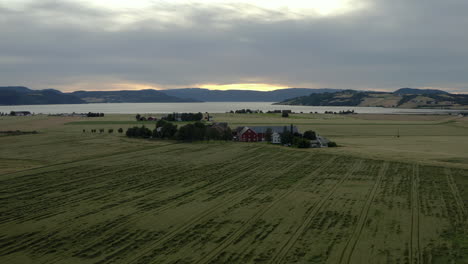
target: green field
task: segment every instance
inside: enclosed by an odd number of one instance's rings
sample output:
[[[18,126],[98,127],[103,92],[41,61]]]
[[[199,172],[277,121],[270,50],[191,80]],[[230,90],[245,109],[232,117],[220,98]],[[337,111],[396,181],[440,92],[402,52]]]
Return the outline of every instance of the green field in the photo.
[[[244,124],[296,124],[301,130],[313,129],[342,146],[338,148],[301,150],[259,143],[218,142],[188,143],[128,139],[122,135],[81,133],[83,129],[125,128],[135,125],[131,115],[112,115],[102,118],[20,117],[0,117],[1,130],[39,130],[39,135],[0,136],[0,174],[2,207],[0,212],[0,263],[409,263],[468,263],[468,119],[443,116],[373,116],[295,115],[287,119],[274,115],[242,115],[220,114],[215,116],[216,121],[227,121],[233,126]],[[401,138],[394,137],[398,128]]]

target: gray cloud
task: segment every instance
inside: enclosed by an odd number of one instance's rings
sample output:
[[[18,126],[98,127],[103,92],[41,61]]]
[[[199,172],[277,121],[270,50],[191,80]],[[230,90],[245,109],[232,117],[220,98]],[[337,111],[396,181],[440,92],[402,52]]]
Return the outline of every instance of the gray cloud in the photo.
[[[438,87],[460,92],[468,92],[468,36],[465,32],[468,25],[468,18],[464,12],[468,7],[468,2],[459,0],[393,1],[377,0],[367,9],[336,16],[322,17],[307,16],[291,18],[288,14],[266,10],[257,9],[254,15],[244,15],[253,8],[246,5],[209,6],[205,5],[165,6],[157,5],[147,9],[124,14],[114,11],[106,11],[64,1],[42,1],[19,10],[0,5],[0,79],[3,85],[23,84],[34,88],[63,87],[81,82],[99,85],[108,82],[122,82],[151,84],[167,87],[189,87],[196,84],[213,83],[227,84],[231,83],[262,82],[301,87],[311,86],[320,87],[368,89],[394,89],[405,86],[418,87]],[[125,16],[138,19],[130,23],[121,23]]]

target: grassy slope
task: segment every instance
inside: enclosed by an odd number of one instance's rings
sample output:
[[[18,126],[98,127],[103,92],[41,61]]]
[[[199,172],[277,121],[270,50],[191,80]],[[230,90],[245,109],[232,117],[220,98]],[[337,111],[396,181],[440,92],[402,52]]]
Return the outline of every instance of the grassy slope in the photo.
[[[296,261],[314,263],[351,263],[462,262],[466,241],[463,229],[466,225],[468,193],[468,169],[465,161],[441,162],[438,156],[424,150],[429,143],[437,139],[450,146],[467,144],[466,120],[449,121],[444,119],[421,117],[421,121],[390,120],[349,117],[301,115],[285,120],[275,115],[265,116],[216,115],[218,121],[226,120],[232,123],[263,123],[286,124],[293,120],[303,128],[313,128],[346,146],[338,149],[298,150],[260,144],[220,143],[175,144],[169,141],[130,140],[117,135],[82,134],[80,125],[64,125],[55,118],[41,119],[37,126],[50,122],[40,135],[0,137],[0,180],[2,184],[0,228],[0,263],[160,263],[261,262],[282,263]],[[32,128],[31,120],[15,118],[0,120],[9,129]],[[395,145],[395,138],[386,131],[396,125],[406,128],[407,134],[398,139],[401,145]],[[436,148],[435,152],[464,160],[463,151]],[[94,122],[125,120],[126,116],[110,116]],[[94,125],[87,123],[86,128],[101,128],[102,122]],[[116,126],[106,122],[105,129]]]

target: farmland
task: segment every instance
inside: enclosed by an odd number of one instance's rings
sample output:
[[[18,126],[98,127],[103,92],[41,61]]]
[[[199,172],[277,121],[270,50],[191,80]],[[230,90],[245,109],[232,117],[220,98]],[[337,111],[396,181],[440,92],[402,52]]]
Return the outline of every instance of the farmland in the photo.
[[[152,141],[128,139],[118,134],[100,134],[82,133],[82,129],[127,127],[132,125],[131,116],[111,116],[100,119],[77,119],[40,117],[6,118],[0,122],[7,129],[39,130],[40,134],[0,137],[0,175],[2,204],[0,218],[0,263],[419,263],[468,263],[468,166],[468,124],[466,120],[440,117],[404,119],[366,116],[352,117],[313,115],[298,115],[286,120],[276,116],[243,116],[224,114],[214,117],[219,121],[227,121],[233,124],[287,124],[292,121],[302,129],[315,129],[341,144],[342,148],[299,150],[259,143],[210,142],[186,144],[169,141]],[[401,138],[395,139],[394,128],[400,128]],[[442,142],[430,151],[426,151],[432,142]]]

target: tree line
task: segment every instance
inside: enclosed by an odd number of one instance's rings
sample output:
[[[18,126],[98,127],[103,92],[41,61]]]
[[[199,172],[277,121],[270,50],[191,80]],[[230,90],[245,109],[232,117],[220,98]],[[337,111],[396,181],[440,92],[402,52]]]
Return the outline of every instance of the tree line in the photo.
[[[156,127],[152,130],[145,126],[137,127],[137,126],[130,128],[126,131],[126,136],[132,138],[148,138],[171,139],[188,142],[210,140],[232,140],[232,130],[228,127],[221,127],[213,125],[211,126],[198,121],[194,123],[184,125],[179,128],[178,126],[162,119],[156,123]]]
[[[196,113],[177,113],[169,114],[166,116],[161,118],[162,120],[171,121],[182,121],[186,122],[201,121],[203,118],[203,114],[200,112]]]
[[[102,129],[97,130],[99,129],[90,129],[89,131],[92,133],[97,133],[99,130],[99,133],[104,133],[105,131],[105,129],[100,128]],[[121,134],[122,132],[123,134],[123,128],[120,128],[116,131]],[[108,133],[111,134],[114,132],[114,129],[108,129]],[[82,132],[85,133],[88,131],[85,129],[83,129]]]
[[[88,117],[104,117],[104,113],[97,113],[89,112],[85,115]]]

